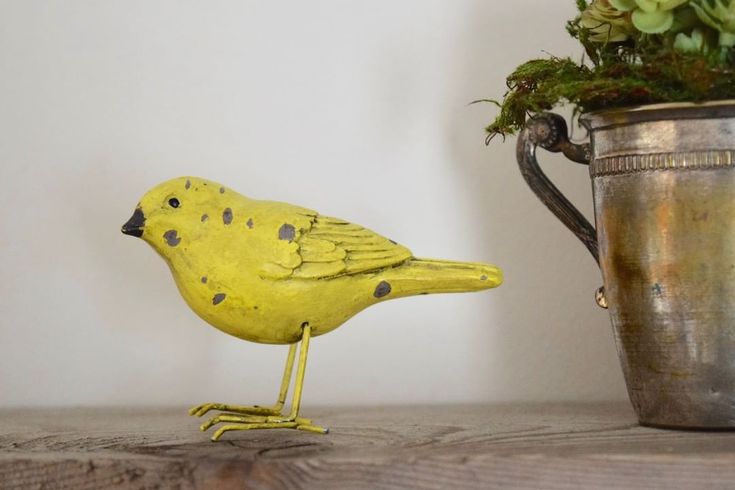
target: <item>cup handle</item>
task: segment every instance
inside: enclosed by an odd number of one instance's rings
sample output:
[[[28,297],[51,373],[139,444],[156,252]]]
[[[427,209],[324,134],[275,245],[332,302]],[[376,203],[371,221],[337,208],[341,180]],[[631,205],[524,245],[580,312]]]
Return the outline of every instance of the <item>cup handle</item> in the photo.
[[[578,210],[547,177],[541,169],[536,158],[536,150],[539,146],[551,152],[561,152],[569,159],[577,163],[589,165],[591,158],[591,148],[589,143],[577,144],[570,142],[566,122],[560,115],[552,113],[542,113],[531,118],[518,138],[517,149],[517,160],[523,178],[534,193],[551,212],[583,243],[599,265],[599,254],[596,230]],[[595,296],[597,304],[603,308],[607,308],[603,285],[598,289]]]

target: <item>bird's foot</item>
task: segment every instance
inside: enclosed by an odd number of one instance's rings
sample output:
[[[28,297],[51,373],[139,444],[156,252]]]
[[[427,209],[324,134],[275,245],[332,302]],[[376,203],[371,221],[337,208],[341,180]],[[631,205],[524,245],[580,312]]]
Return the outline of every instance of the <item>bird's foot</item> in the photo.
[[[251,406],[232,405],[219,403],[204,403],[191,408],[189,411],[189,415],[200,417],[212,410],[215,410],[237,414],[260,416],[281,416],[283,405],[278,405],[271,407],[262,407],[257,405]]]
[[[189,415],[201,417],[212,410],[224,412],[215,416],[200,426],[201,431],[205,431],[217,424],[226,423],[218,428],[214,433],[211,439],[216,442],[226,431],[285,428],[294,429],[326,434],[329,429],[314,425],[310,419],[298,417],[292,417],[282,414],[283,407],[278,405],[270,407],[231,405],[218,403],[206,403],[194,407],[189,410]]]
[[[217,424],[224,423],[212,434],[211,441],[218,441],[225,432],[239,430],[274,429],[280,428],[301,430],[323,434],[327,433],[328,429],[319,426],[313,425],[310,419],[298,417],[293,418],[289,417],[279,416],[236,415],[226,413],[215,416],[200,426],[201,431],[205,431]]]

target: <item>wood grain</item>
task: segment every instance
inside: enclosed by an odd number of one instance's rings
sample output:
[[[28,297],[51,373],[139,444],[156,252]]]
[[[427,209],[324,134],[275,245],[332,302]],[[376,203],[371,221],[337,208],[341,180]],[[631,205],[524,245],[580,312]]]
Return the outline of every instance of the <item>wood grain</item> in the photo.
[[[376,408],[307,410],[315,419],[333,429],[327,436],[285,430],[229,433],[221,443],[211,443],[183,409],[128,409],[0,410],[0,488],[147,489],[161,488],[272,489],[418,488],[423,489],[505,488],[525,489],[620,488],[733,488],[735,484],[735,432],[679,432],[640,427],[627,404],[576,405],[578,404]]]

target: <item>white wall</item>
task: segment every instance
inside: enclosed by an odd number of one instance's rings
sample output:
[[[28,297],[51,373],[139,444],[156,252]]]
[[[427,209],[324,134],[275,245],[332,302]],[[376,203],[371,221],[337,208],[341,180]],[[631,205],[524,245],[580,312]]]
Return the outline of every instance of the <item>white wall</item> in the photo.
[[[419,297],[386,303],[363,312],[337,331],[313,342],[304,404],[371,404],[625,398],[607,314],[596,307],[592,298],[601,276],[583,246],[539,203],[523,183],[514,161],[515,139],[485,147],[483,128],[496,112],[491,105],[467,105],[474,99],[502,96],[505,75],[525,59],[551,54],[581,56],[581,52],[564,32],[564,21],[575,13],[573,0],[519,0],[289,1],[6,1],[0,8],[0,405],[187,404],[209,401],[267,403],[275,397],[286,348],[251,344],[223,335],[194,316],[179,297],[165,265],[146,244],[121,235],[119,230],[145,189],[167,178],[191,173],[216,180],[253,197],[289,201],[360,223],[408,245],[417,255],[494,262],[504,267],[507,281],[501,288],[481,294]],[[589,216],[592,207],[587,169],[543,154],[547,171]]]

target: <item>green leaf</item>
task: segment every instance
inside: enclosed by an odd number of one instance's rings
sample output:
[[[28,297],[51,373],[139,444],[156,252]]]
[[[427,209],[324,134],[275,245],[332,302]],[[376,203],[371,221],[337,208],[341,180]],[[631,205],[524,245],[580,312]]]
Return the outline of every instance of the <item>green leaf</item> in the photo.
[[[700,5],[696,3],[692,3],[691,6],[694,10],[701,21],[711,27],[718,29],[718,25],[717,24]]]
[[[660,9],[663,10],[672,10],[686,3],[690,0],[660,0]]]
[[[719,38],[719,42],[720,46],[727,47],[731,47],[735,46],[735,33],[721,32]]]
[[[636,4],[637,4],[638,8],[647,13],[651,13],[657,11],[659,7],[659,2],[656,0],[635,0]]]
[[[635,10],[632,15],[632,22],[635,27],[642,32],[649,34],[658,34],[663,33],[669,30],[673,24],[674,16],[671,11],[665,11],[645,12],[642,10]]]
[[[630,11],[636,8],[636,4],[635,0],[609,0],[610,5],[611,5],[618,10],[623,11]]]
[[[683,53],[697,53],[704,52],[704,37],[700,29],[694,29],[691,34],[691,36],[687,36],[686,34],[682,33],[677,34],[674,44],[675,51],[676,50]]]

